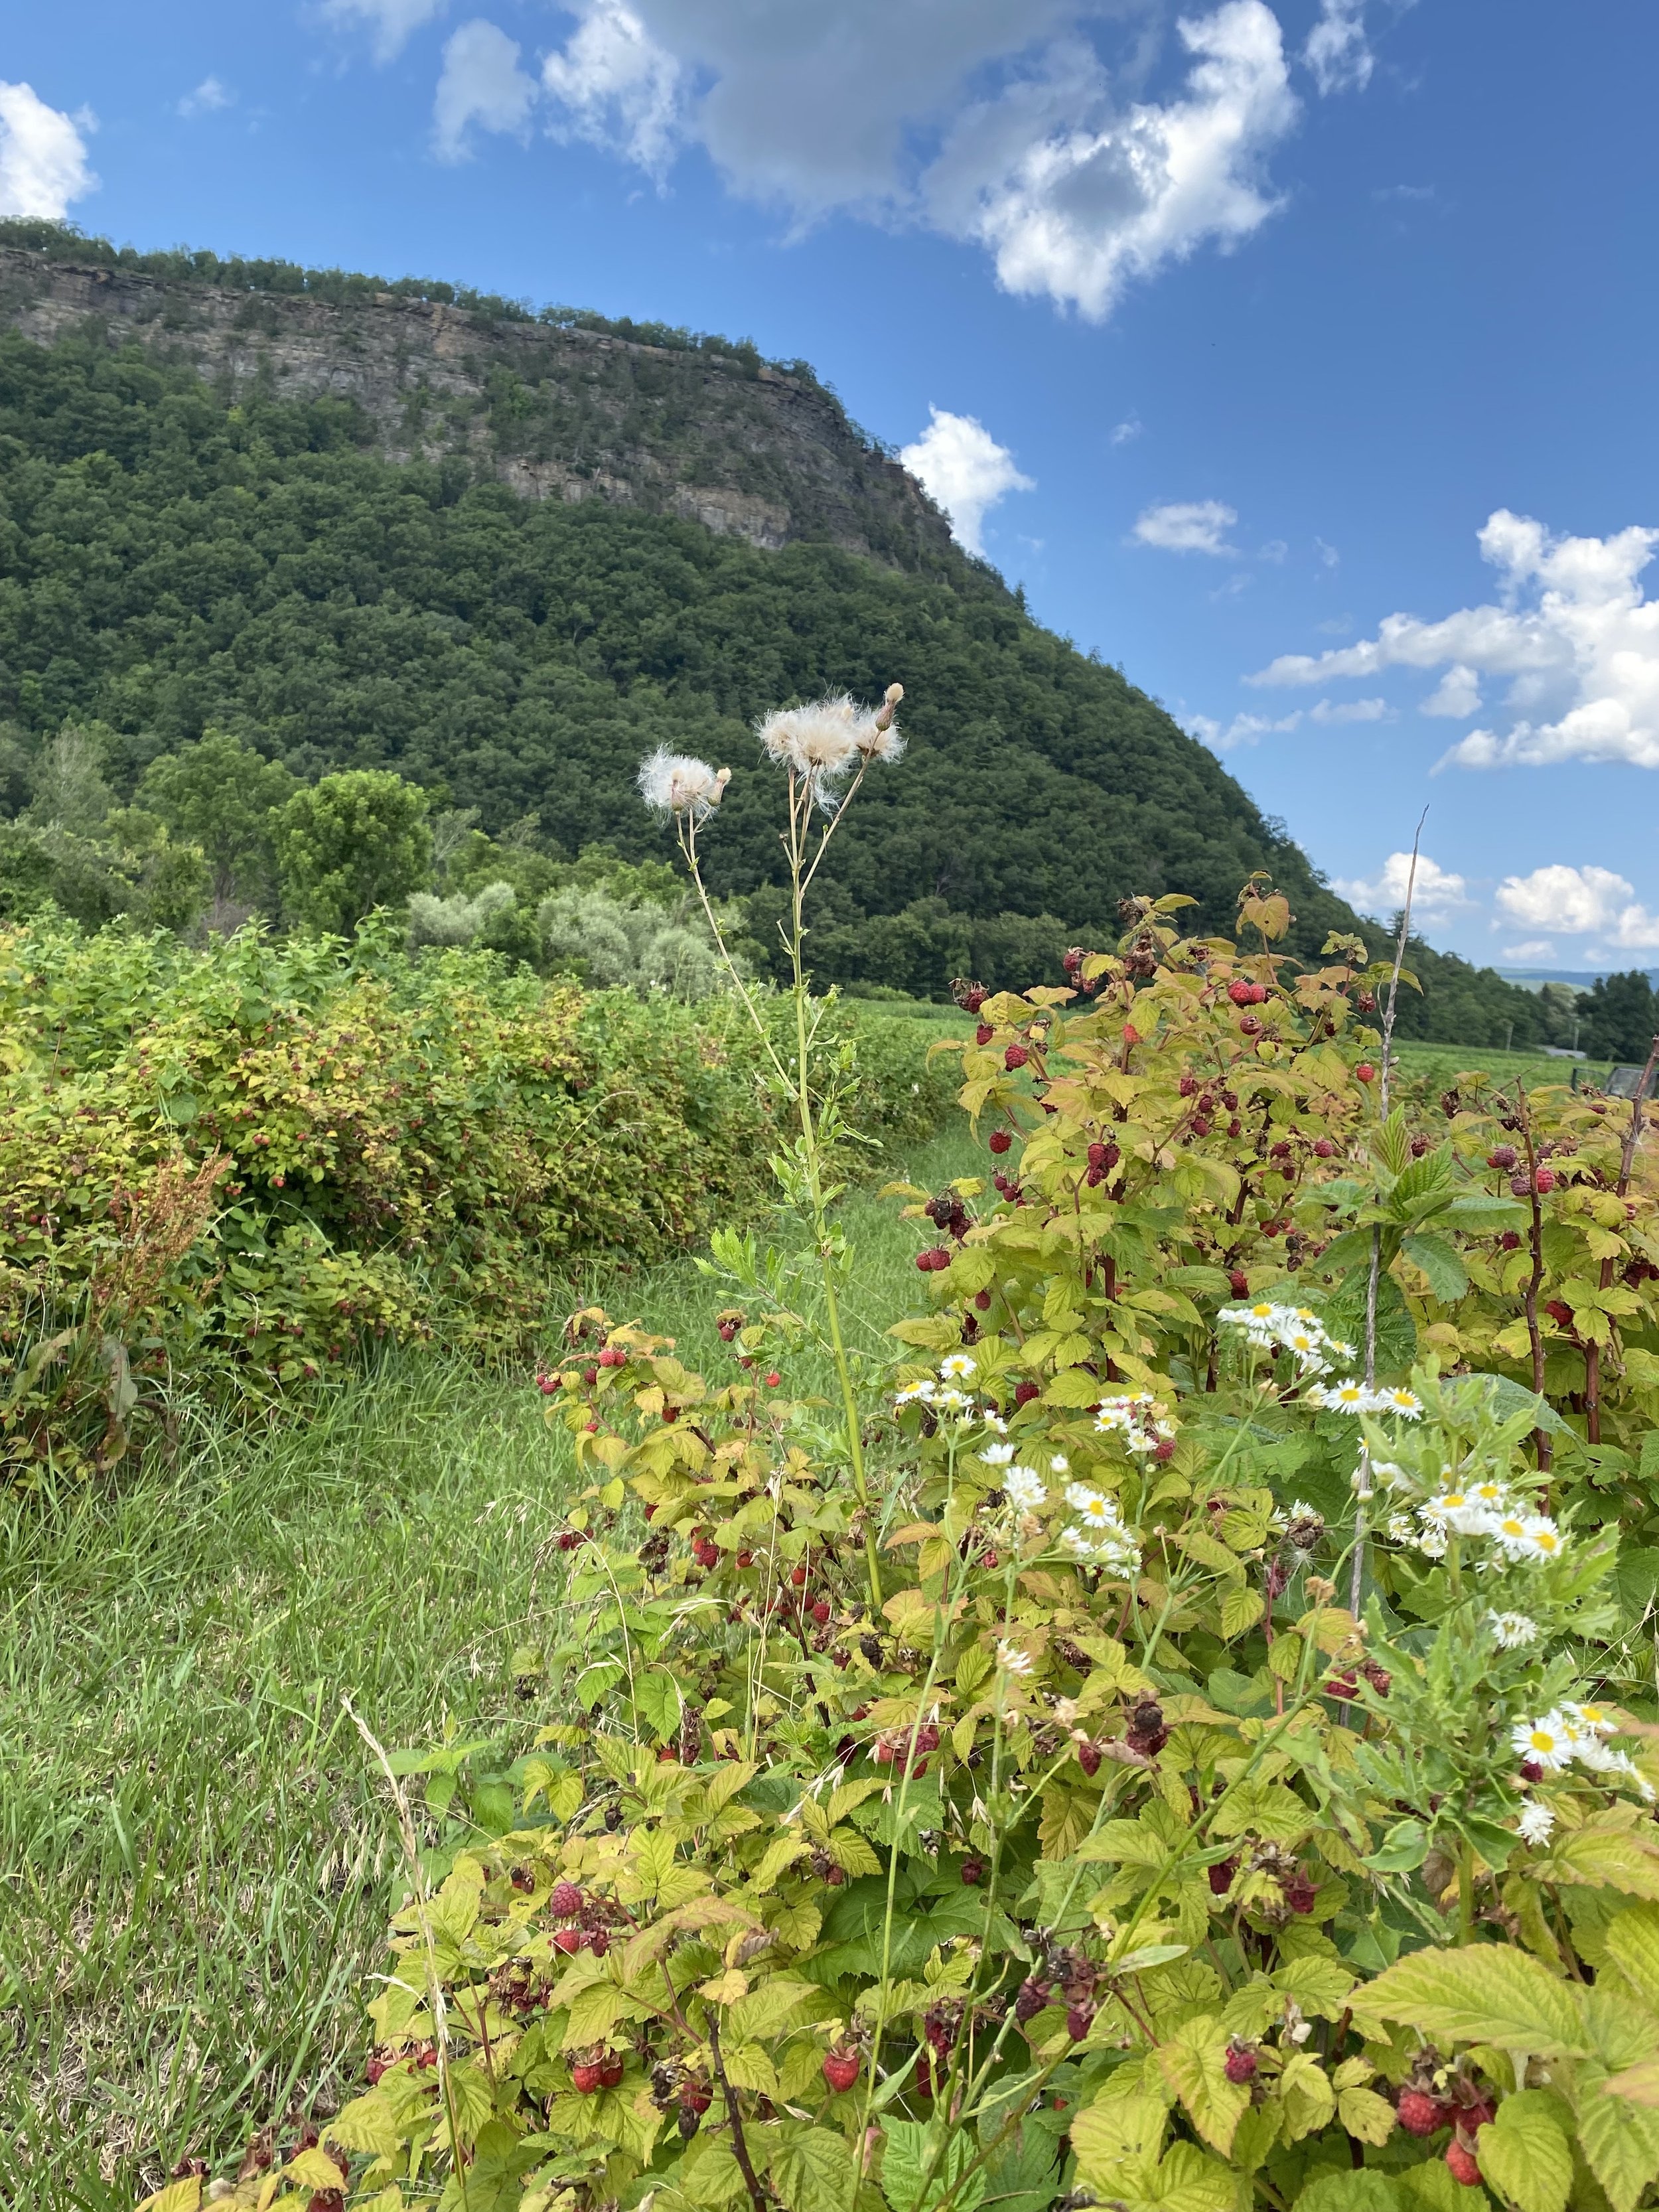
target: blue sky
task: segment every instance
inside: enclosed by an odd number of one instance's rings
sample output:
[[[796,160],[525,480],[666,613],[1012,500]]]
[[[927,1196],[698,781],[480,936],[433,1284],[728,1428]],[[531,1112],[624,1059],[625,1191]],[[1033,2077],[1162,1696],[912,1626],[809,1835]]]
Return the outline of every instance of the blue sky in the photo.
[[[335,0],[242,9],[172,0],[148,10],[81,0],[69,9],[10,10],[0,51],[0,210],[54,212],[143,246],[186,242],[407,274],[752,337],[767,353],[810,358],[866,428],[902,447],[1042,619],[1122,667],[1209,744],[1351,896],[1386,912],[1425,805],[1420,910],[1431,940],[1483,958],[1574,968],[1659,962],[1659,458],[1653,390],[1659,15],[1650,0]]]

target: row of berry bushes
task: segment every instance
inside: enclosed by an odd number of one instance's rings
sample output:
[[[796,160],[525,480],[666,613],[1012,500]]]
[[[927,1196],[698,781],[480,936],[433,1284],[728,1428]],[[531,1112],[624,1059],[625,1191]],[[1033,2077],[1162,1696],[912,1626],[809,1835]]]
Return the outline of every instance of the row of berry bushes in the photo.
[[[166,934],[90,933],[50,918],[0,935],[0,1450],[12,1470],[112,1462],[160,1419],[179,1384],[208,1379],[256,1399],[302,1386],[372,1340],[442,1339],[483,1357],[525,1348],[541,1328],[551,1281],[594,1260],[647,1262],[756,1212],[764,1198],[775,1115],[756,1035],[740,1008],[552,986],[484,952],[406,953],[390,931],[367,925],[356,941],[271,940],[252,929],[194,951]],[[951,1097],[910,1026],[851,1007],[830,1015],[860,1090],[860,1125],[886,1144],[903,1143],[931,1129]]]

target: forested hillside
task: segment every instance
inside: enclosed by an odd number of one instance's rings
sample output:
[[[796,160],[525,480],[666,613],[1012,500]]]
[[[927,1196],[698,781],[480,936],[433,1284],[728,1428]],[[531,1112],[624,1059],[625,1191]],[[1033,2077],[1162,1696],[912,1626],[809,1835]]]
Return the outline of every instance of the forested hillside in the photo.
[[[659,501],[526,495],[498,464],[533,416],[544,444],[559,426],[517,370],[494,373],[462,435],[388,458],[383,420],[356,398],[286,396],[258,345],[291,309],[314,356],[327,298],[241,275],[246,360],[208,382],[185,343],[210,294],[223,302],[226,264],[198,276],[177,262],[169,310],[29,323],[28,257],[9,254],[5,312],[16,326],[0,336],[0,806],[27,812],[46,745],[67,725],[88,728],[114,797],[130,799],[148,763],[222,728],[305,781],[340,768],[390,768],[514,847],[568,858],[598,843],[631,860],[661,856],[666,840],[633,793],[635,764],[658,743],[708,754],[737,772],[707,853],[717,890],[750,900],[754,937],[767,945],[778,865],[774,799],[747,724],[770,705],[834,685],[872,696],[895,678],[905,684],[908,757],[869,792],[860,838],[836,847],[812,953],[820,975],[938,995],[963,971],[1017,985],[1042,978],[1067,942],[1115,935],[1118,900],[1131,893],[1191,892],[1205,927],[1228,928],[1243,878],[1267,868],[1291,897],[1299,953],[1356,919],[1214,758],[1121,674],[1037,625],[992,571],[951,550],[918,488],[867,502],[861,532],[808,501],[776,546],[708,527]],[[1419,949],[1425,997],[1407,1007],[1405,1030],[1466,1043],[1545,1041],[1547,1012],[1534,994]],[[614,349],[605,374],[634,376],[632,449],[702,455],[732,432],[724,398],[701,425],[683,389],[652,399],[661,346]],[[895,472],[814,384],[810,395],[886,485]],[[491,331],[513,323],[499,301],[473,319]],[[836,500],[852,499],[857,482],[837,460]],[[63,236],[41,278],[61,283]]]

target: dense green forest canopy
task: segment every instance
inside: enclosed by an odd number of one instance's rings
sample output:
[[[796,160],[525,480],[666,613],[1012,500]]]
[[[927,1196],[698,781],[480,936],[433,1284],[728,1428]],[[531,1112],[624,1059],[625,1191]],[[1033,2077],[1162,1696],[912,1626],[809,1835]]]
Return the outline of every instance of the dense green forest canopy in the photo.
[[[842,685],[871,697],[895,678],[906,686],[907,759],[871,780],[857,831],[833,847],[813,956],[821,976],[939,995],[963,971],[1014,985],[1040,979],[1067,943],[1113,937],[1121,897],[1182,890],[1198,900],[1196,927],[1228,930],[1243,879],[1265,868],[1291,897],[1300,955],[1356,918],[1214,758],[1120,672],[1037,625],[988,568],[964,562],[953,577],[908,573],[815,542],[767,551],[666,515],[521,498],[459,454],[435,463],[384,460],[350,404],[220,392],[159,351],[90,327],[50,347],[0,336],[0,810],[26,813],[44,750],[65,726],[91,731],[114,796],[131,800],[150,764],[224,730],[306,783],[337,769],[388,769],[426,788],[434,808],[473,809],[486,836],[564,859],[602,845],[631,863],[664,857],[669,840],[634,793],[635,766],[658,743],[707,754],[737,772],[706,852],[716,890],[747,900],[763,945],[780,872],[774,772],[762,765],[749,723],[771,705]],[[1413,946],[1424,996],[1407,1000],[1401,1030],[1468,1043],[1544,1042],[1553,1035],[1547,1004],[1492,974]],[[0,855],[16,878],[38,863],[15,832]]]

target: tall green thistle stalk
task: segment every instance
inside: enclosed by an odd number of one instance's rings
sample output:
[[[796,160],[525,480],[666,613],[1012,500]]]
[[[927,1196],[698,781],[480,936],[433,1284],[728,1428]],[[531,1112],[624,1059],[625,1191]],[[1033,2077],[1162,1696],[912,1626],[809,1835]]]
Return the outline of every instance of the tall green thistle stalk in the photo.
[[[904,747],[895,718],[903,688],[895,683],[874,711],[859,707],[845,694],[763,717],[756,732],[766,755],[786,771],[787,820],[782,836],[792,890],[787,926],[779,925],[790,963],[793,1018],[793,1055],[781,1051],[749,982],[733,958],[702,876],[698,832],[720,805],[732,770],[660,749],[643,762],[637,781],[646,802],[671,820],[723,965],[755,1028],[781,1096],[787,1098],[797,1126],[793,1146],[772,1162],[782,1189],[809,1224],[823,1299],[828,1348],[838,1378],[848,1467],[860,1514],[872,1605],[878,1611],[882,1601],[878,1548],[871,1516],[860,1407],[842,1325],[836,1279],[848,1256],[844,1241],[830,1223],[829,1208],[838,1193],[826,1176],[827,1158],[840,1127],[839,1105],[831,1091],[815,1103],[813,1079],[821,1008],[812,1000],[805,956],[807,896],[824,856],[872,764],[897,760]]]

